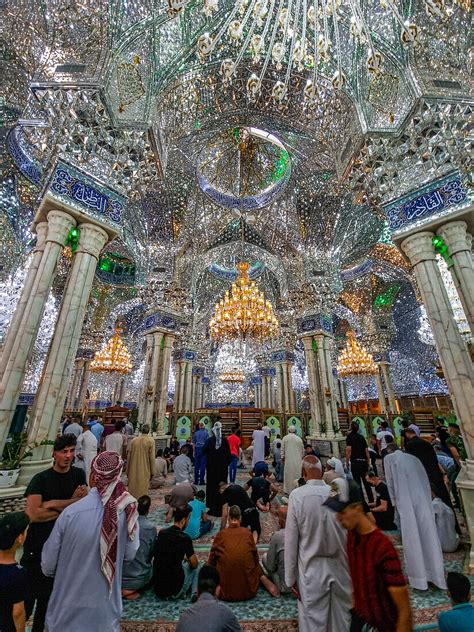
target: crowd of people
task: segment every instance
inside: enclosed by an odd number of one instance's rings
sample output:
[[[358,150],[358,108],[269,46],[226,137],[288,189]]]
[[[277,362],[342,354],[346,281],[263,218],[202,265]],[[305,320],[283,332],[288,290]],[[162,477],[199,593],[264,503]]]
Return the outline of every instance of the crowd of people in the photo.
[[[27,620],[33,616],[32,632],[119,631],[123,600],[136,600],[150,588],[158,599],[189,599],[192,603],[179,619],[177,632],[242,630],[227,602],[253,600],[261,587],[276,599],[285,594],[297,598],[299,629],[303,632],[356,632],[369,629],[381,632],[407,632],[413,629],[413,620],[408,587],[426,591],[429,583],[448,591],[454,607],[439,617],[439,630],[474,631],[474,610],[470,604],[470,581],[459,573],[444,574],[443,553],[459,547],[459,527],[453,507],[462,509],[454,482],[466,453],[457,425],[439,426],[435,435],[426,441],[415,424],[404,424],[400,448],[385,421],[368,442],[357,423],[353,423],[347,436],[345,456],[323,459],[312,445],[305,445],[293,426],[284,437],[273,437],[269,427],[260,424],[253,433],[252,445],[243,449],[238,425],[225,437],[219,420],[214,423],[210,436],[202,422],[182,445],[174,436],[166,448],[155,451],[155,442],[146,423],[137,436],[127,420],[107,430],[95,419],[83,426],[73,419],[54,442],[54,466],[34,476],[26,489],[26,512],[13,512],[0,519],[0,632],[25,632]],[[172,485],[165,497],[167,525],[158,531],[149,517],[152,501],[149,490]],[[260,558],[257,546],[262,534],[261,518],[270,513],[279,527],[271,534],[267,552]],[[213,535],[207,560],[199,560],[195,550],[195,540]],[[403,547],[403,568],[397,552],[386,531],[400,530]]]

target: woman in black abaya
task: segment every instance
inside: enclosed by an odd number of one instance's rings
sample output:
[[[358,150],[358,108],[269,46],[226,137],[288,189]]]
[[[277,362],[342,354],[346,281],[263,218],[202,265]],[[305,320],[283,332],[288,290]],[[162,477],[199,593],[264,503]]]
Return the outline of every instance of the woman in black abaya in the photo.
[[[230,449],[227,440],[222,437],[222,424],[217,420],[212,428],[213,436],[209,438],[204,447],[203,451],[206,457],[206,504],[209,509],[208,513],[213,516],[221,517],[222,507],[222,502],[219,487],[219,482],[227,482],[228,472],[228,468],[231,461]]]

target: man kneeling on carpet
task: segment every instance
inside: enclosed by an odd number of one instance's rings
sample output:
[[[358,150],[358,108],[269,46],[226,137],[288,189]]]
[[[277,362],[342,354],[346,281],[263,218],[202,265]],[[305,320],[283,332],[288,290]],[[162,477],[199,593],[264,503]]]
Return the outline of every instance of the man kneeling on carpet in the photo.
[[[139,531],[139,548],[134,559],[130,561],[125,561],[123,565],[122,576],[122,597],[128,600],[135,600],[140,596],[138,591],[146,587],[151,581],[153,573],[153,568],[152,564],[154,547],[157,534],[156,528],[148,519],[148,515],[151,503],[151,498],[147,494],[139,498],[137,502]]]
[[[280,597],[280,592],[277,587],[263,572],[259,562],[259,557],[254,539],[250,531],[241,526],[242,515],[239,506],[233,505],[229,509],[229,527],[219,532],[215,538],[212,546],[208,562],[211,565],[216,567],[220,576],[221,598],[226,601],[243,601],[252,599],[256,596],[260,582],[273,597]]]
[[[220,582],[220,577],[218,571],[213,567],[209,565],[204,565],[199,573],[198,584],[198,601],[182,614],[177,625],[176,632],[196,632],[196,630],[204,630],[207,632],[243,632],[235,615],[229,607],[218,600],[221,595]]]
[[[174,522],[173,526],[159,531],[154,551],[153,585],[156,596],[160,598],[176,598],[184,597],[190,590],[192,599],[196,597],[198,574],[200,564],[194,551],[192,540],[190,536],[184,532],[188,524],[191,511],[190,506],[174,509]]]

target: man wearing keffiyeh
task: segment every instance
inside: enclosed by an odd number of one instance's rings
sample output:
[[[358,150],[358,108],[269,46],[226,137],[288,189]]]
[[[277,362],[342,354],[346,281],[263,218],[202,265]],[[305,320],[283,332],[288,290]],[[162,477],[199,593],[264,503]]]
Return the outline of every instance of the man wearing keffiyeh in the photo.
[[[119,632],[122,608],[121,589],[121,580],[123,560],[133,560],[139,547],[138,516],[135,498],[128,493],[120,479],[124,462],[117,453],[105,451],[99,454],[92,463],[90,480],[91,492],[87,497],[64,510],[57,520],[51,535],[43,548],[42,563],[43,574],[56,578],[46,617],[48,632],[80,632],[87,631]]]

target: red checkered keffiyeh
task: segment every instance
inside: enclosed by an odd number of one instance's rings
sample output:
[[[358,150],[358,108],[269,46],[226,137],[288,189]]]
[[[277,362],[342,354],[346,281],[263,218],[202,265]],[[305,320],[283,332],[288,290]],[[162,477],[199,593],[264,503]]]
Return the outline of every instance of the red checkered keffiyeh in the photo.
[[[127,529],[129,538],[133,540],[137,531],[138,514],[136,500],[126,489],[120,478],[123,466],[123,461],[117,453],[109,451],[104,451],[96,456],[91,465],[92,470],[95,476],[96,487],[102,501],[104,508],[100,538],[100,549],[102,562],[101,567],[111,589],[116,567],[118,532],[118,516],[124,510],[126,514]]]

